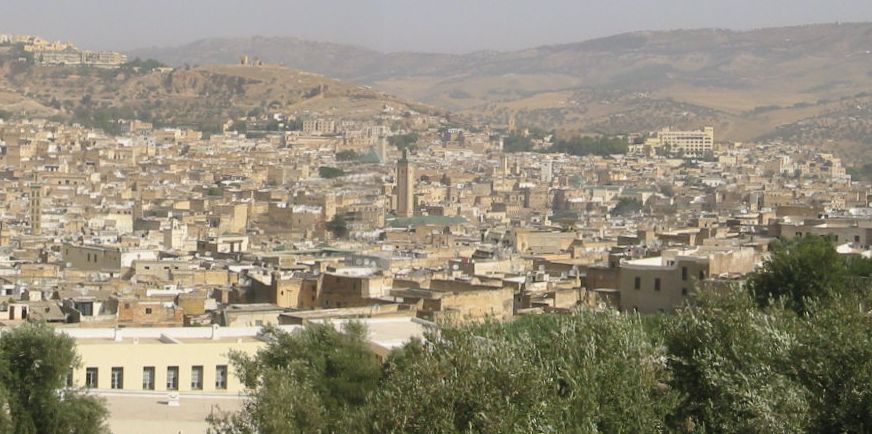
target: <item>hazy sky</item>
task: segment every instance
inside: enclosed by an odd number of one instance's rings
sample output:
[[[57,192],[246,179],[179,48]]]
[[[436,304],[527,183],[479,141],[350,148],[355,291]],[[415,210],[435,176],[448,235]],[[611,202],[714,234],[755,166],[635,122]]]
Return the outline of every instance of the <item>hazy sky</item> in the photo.
[[[0,32],[33,33],[53,39],[71,40],[84,48],[106,48],[125,49],[158,45],[176,45],[207,37],[287,36],[360,45],[385,51],[422,51],[465,52],[486,49],[516,49],[552,43],[572,42],[629,31],[708,27],[744,28],[842,21],[872,21],[872,0],[424,0],[0,0]]]

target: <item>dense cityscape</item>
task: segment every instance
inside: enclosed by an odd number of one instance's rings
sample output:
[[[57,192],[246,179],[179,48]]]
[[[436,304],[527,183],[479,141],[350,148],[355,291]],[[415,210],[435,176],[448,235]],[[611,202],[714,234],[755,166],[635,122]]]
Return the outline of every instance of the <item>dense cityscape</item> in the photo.
[[[291,110],[272,104],[205,124],[172,125],[155,117],[100,120],[33,115],[0,104],[0,313],[2,327],[0,383],[11,392],[0,432],[212,432],[216,433],[373,432],[866,432],[872,417],[868,356],[872,355],[868,278],[872,276],[872,186],[857,163],[823,145],[776,138],[747,142],[724,139],[713,124],[681,129],[667,124],[613,135],[547,130],[511,111],[490,122],[423,107],[380,101],[379,107],[344,111],[317,104]],[[91,51],[29,35],[0,34],[12,65],[58,71],[66,67],[139,72],[147,63],[113,51]],[[67,348],[44,396],[66,390],[58,411],[25,407],[41,390],[24,392],[9,379],[31,368],[48,348]],[[273,70],[269,62],[243,55],[231,71]],[[147,72],[169,81],[179,69],[153,61]],[[319,84],[306,97],[318,102],[335,89]],[[62,407],[79,399],[82,407]]]

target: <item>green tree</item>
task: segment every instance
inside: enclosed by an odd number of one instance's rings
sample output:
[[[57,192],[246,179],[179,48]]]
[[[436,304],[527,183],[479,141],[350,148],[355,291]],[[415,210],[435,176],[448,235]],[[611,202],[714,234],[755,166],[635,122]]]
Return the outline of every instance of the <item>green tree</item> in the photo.
[[[248,126],[246,121],[242,120],[234,120],[230,128],[230,130],[240,133],[246,133],[248,130]]]
[[[286,129],[289,131],[301,131],[303,128],[303,123],[304,123],[303,119],[289,119],[286,123]]]
[[[645,432],[665,429],[665,420],[678,400],[663,384],[668,378],[660,349],[652,344],[638,319],[615,312],[582,312],[575,315],[527,317],[511,323],[443,329],[440,336],[431,336],[426,346],[414,341],[392,356],[386,364],[386,377],[371,404],[364,423],[370,432],[444,433],[465,432]]]
[[[849,277],[854,278],[868,278],[872,277],[872,259],[866,258],[859,256],[849,256],[845,258],[846,267],[846,271]]]
[[[557,141],[550,149],[550,152],[559,152],[577,156],[594,155],[598,155],[602,156],[614,154],[623,154],[628,151],[629,145],[627,140],[620,137],[598,136],[593,137],[589,136],[583,137],[574,137],[569,139]]]
[[[4,409],[8,408],[10,432],[18,434],[49,433],[95,434],[108,432],[105,426],[107,412],[101,400],[72,390],[64,390],[66,376],[79,362],[72,337],[57,333],[45,324],[21,326],[4,332],[0,340],[0,379],[5,397]],[[2,419],[8,417],[4,410]],[[7,425],[4,419],[0,427]]]
[[[343,150],[335,154],[336,161],[352,161],[360,159],[360,154],[353,150]]]
[[[366,329],[357,323],[347,323],[341,332],[329,324],[310,324],[298,333],[287,333],[275,328],[266,328],[262,334],[269,344],[252,357],[236,352],[231,357],[242,381],[253,392],[242,413],[212,419],[212,426],[221,433],[242,433],[347,432],[348,415],[363,407],[377,386],[381,376],[381,367],[366,343]]]
[[[620,198],[618,202],[615,207],[611,210],[610,214],[614,216],[626,216],[638,213],[643,209],[643,204],[639,200],[631,198]]]
[[[503,151],[509,153],[524,152],[528,152],[532,151],[533,147],[532,141],[530,137],[516,134],[512,134],[503,139]]]
[[[311,380],[300,375],[301,368],[283,368],[265,368],[260,372],[257,387],[253,388],[252,395],[244,402],[241,412],[212,415],[209,420],[213,434],[304,433],[328,432],[327,415],[320,399],[311,384]]]
[[[348,235],[348,228],[346,219],[345,215],[341,214],[336,214],[326,225],[327,230],[328,230],[337,238],[342,238]]]
[[[811,410],[808,390],[795,381],[791,368],[792,356],[797,347],[796,314],[777,305],[761,311],[747,293],[737,291],[726,295],[700,294],[694,305],[678,312],[665,326],[664,335],[673,379],[669,384],[684,397],[672,418],[674,425],[701,432],[787,433],[792,432],[807,432],[809,425],[809,414]]]
[[[806,320],[800,322],[796,335],[797,343],[793,348],[791,368],[795,379],[807,389],[812,411],[810,432],[869,432],[872,427],[872,325],[868,315],[872,302],[867,294],[840,294],[827,301],[811,303]]]
[[[330,179],[345,176],[345,172],[341,169],[333,167],[327,166],[321,166],[318,170],[319,175],[321,178]]]
[[[799,312],[805,311],[806,303],[810,300],[825,298],[845,289],[847,272],[845,261],[837,252],[828,238],[810,235],[789,241],[775,241],[770,245],[771,256],[764,261],[760,269],[750,275],[748,279],[749,289],[760,306],[766,306],[773,300],[786,297],[788,305]]]
[[[407,149],[414,149],[420,136],[416,133],[406,133],[408,134],[398,135],[388,137],[388,141],[390,145],[394,146],[400,150]]]

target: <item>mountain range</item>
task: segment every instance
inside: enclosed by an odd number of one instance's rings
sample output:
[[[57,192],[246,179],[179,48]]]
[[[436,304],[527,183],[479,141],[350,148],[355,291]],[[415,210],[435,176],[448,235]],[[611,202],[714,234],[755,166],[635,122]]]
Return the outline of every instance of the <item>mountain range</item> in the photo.
[[[510,52],[484,51],[461,55],[432,53],[384,53],[360,47],[287,38],[205,39],[181,46],[132,50],[129,55],[156,59],[173,65],[237,63],[244,54],[267,62],[370,85],[386,93],[448,109],[471,118],[499,124],[514,116],[518,124],[574,133],[633,133],[669,126],[685,128],[715,125],[720,139],[743,141],[774,138],[872,153],[872,121],[872,23],[810,25],[742,31],[706,29],[629,33],[577,43],[545,46]]]

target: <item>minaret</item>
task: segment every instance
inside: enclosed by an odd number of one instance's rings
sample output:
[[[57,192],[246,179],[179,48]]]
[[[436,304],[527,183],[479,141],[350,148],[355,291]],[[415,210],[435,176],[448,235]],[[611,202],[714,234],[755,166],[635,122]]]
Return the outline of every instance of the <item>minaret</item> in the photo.
[[[398,217],[408,218],[414,216],[414,168],[410,163],[408,159],[408,151],[404,148],[401,159],[397,165],[397,213]]]
[[[30,185],[29,211],[30,213],[30,227],[32,235],[39,235],[41,232],[41,226],[42,208],[41,204],[42,200],[42,189],[41,185],[35,183]]]

